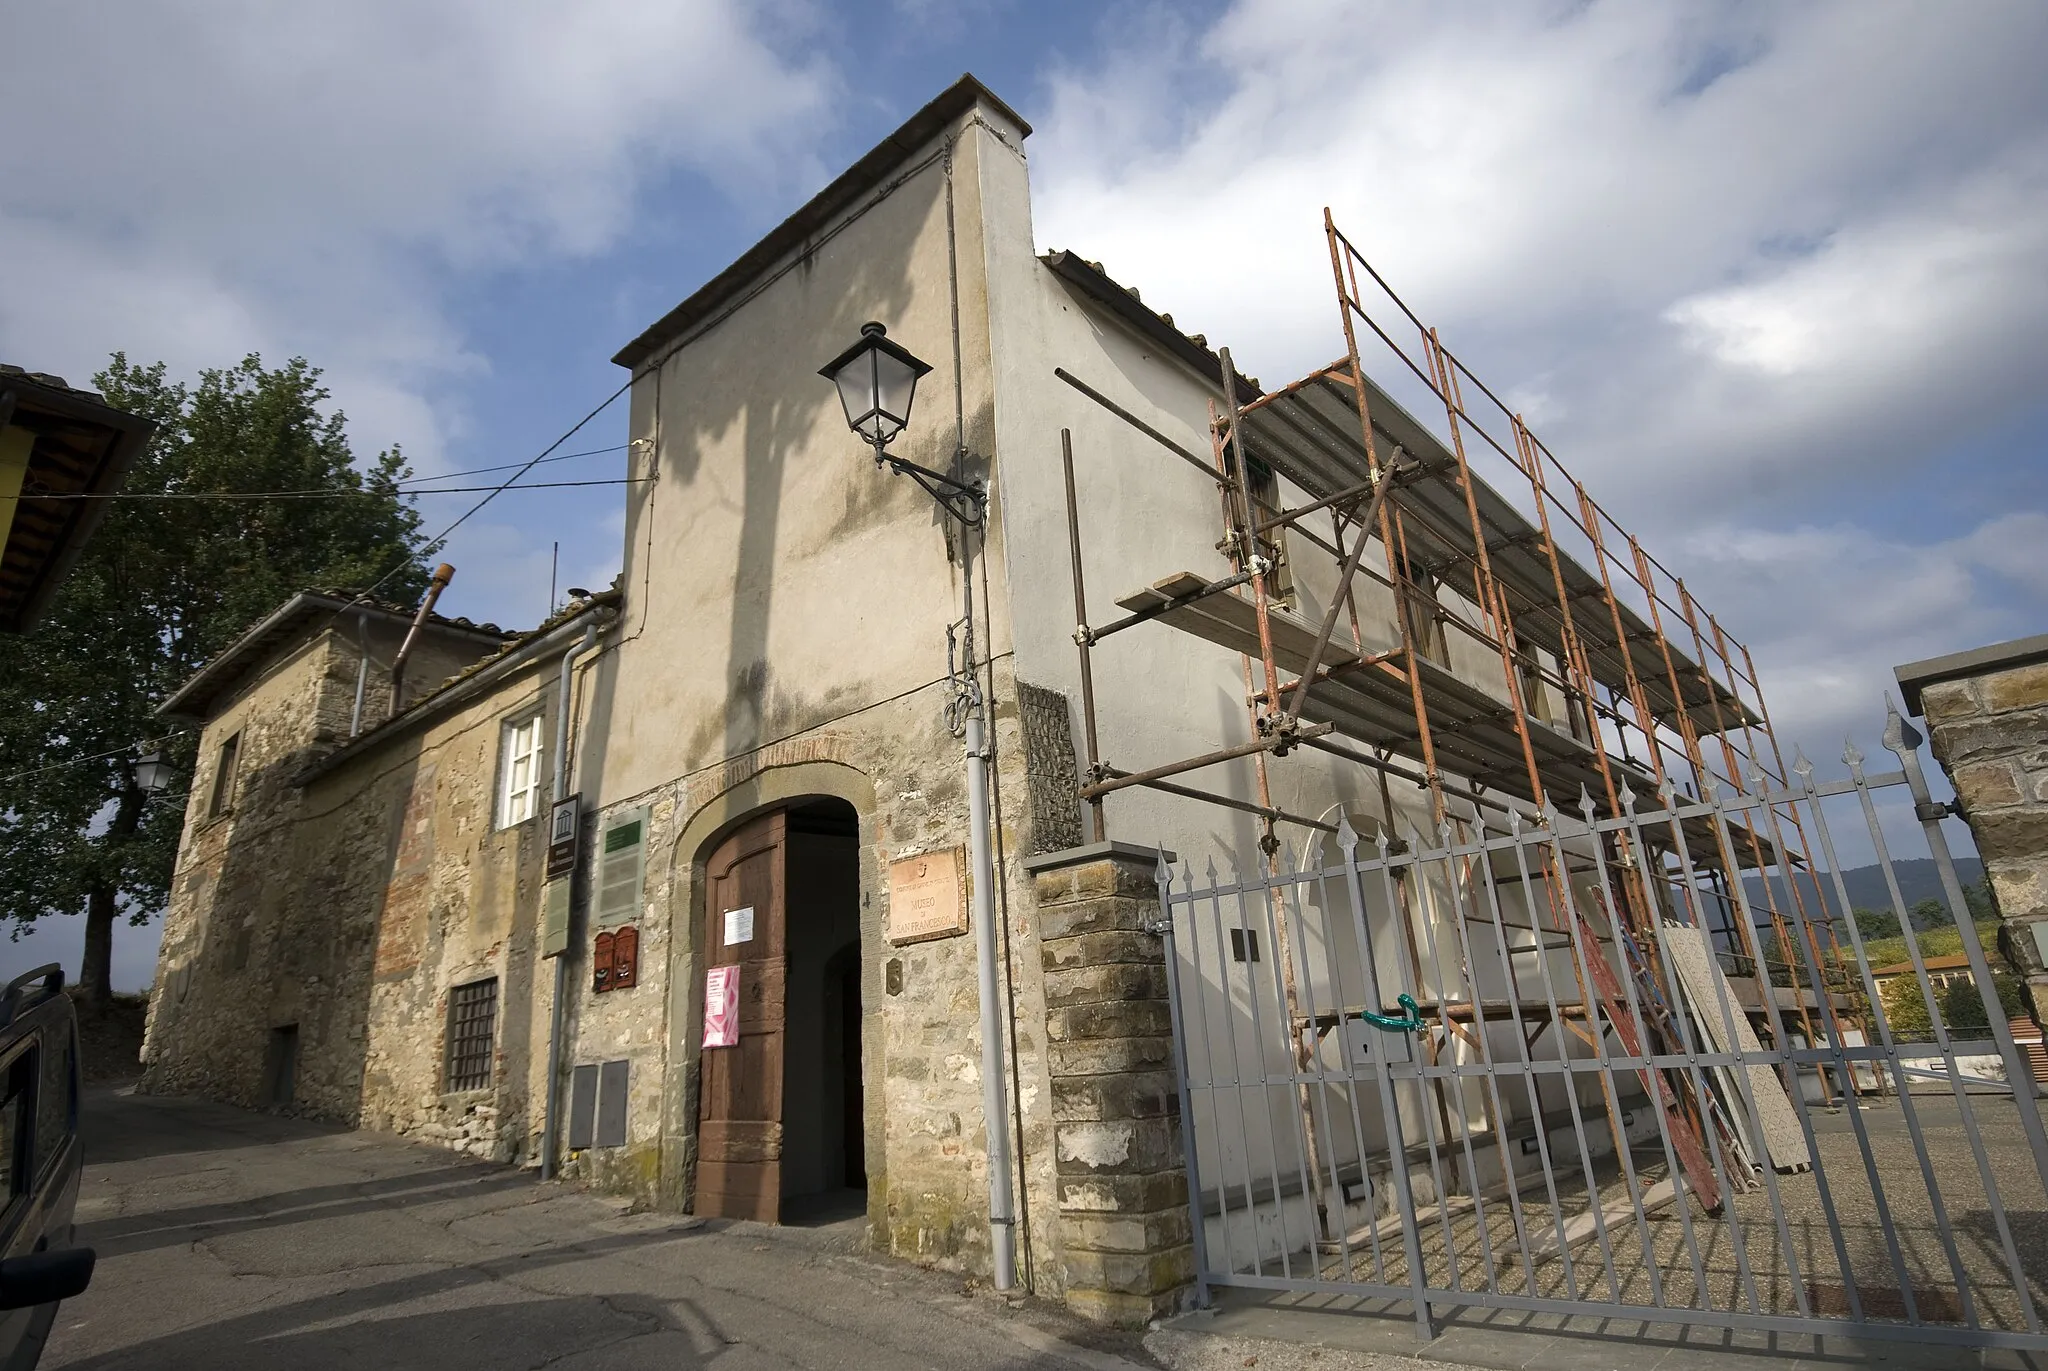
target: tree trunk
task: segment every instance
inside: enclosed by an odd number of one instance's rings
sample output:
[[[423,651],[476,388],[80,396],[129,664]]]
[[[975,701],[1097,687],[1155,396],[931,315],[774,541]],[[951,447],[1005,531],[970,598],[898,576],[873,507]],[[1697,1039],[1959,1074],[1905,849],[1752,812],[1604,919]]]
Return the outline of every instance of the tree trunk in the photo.
[[[122,790],[113,819],[101,840],[102,851],[107,857],[100,880],[89,888],[79,982],[84,1007],[93,1012],[103,1012],[111,999],[111,968],[112,932],[118,910],[119,880],[117,851],[137,830],[146,796],[132,784]]]

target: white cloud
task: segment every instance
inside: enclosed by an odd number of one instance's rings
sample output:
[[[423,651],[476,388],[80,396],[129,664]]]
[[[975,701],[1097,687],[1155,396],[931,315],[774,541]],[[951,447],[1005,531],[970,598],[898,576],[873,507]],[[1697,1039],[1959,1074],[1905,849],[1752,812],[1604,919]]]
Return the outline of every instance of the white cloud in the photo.
[[[190,371],[258,348],[274,358],[300,351],[323,364],[364,448],[401,439],[431,467],[449,430],[434,402],[438,387],[487,368],[479,346],[451,321],[448,284],[459,275],[602,251],[626,230],[636,191],[650,178],[688,171],[745,195],[811,174],[808,151],[830,82],[821,65],[784,58],[764,35],[802,27],[800,11],[786,5],[766,14],[728,0],[593,0],[569,7],[528,0],[362,0],[343,5],[274,5],[245,0],[31,5],[12,15],[0,65],[0,118],[20,135],[0,143],[0,254],[9,283],[0,301],[0,357],[82,380],[116,347]]]
[[[1087,65],[1057,72],[1034,152],[1042,245],[1080,250],[1272,382],[1325,363],[1343,348],[1320,220],[1323,207],[1461,356],[1538,425],[1552,449],[1740,635],[1753,641],[1782,730],[1871,728],[1891,664],[2029,630],[2014,605],[2044,588],[2036,549],[2048,514],[2017,510],[1992,520],[1961,502],[1938,517],[1981,525],[1860,528],[1854,520],[1877,492],[1926,483],[1925,457],[2037,402],[2048,323],[2048,8],[2016,2],[1947,7],[1939,24],[1909,3],[1418,5],[1241,0],[1205,32],[1163,27]],[[1403,375],[1384,352],[1367,364],[1389,384]]]
[[[1894,468],[1922,453],[1937,436],[2033,393],[2048,340],[2048,137],[2036,140],[1962,176],[1939,197],[1912,200],[1844,227],[1809,254],[1754,271],[1751,280],[1682,297],[1664,310],[1693,366],[1687,381],[1673,368],[1671,399],[1658,437],[1703,457],[1710,446],[1696,435],[1714,432],[1713,447],[1726,448],[1731,437],[1753,448],[1752,464],[1774,463],[1796,451],[1805,470],[1827,479]]]
[[[2048,601],[2048,545],[2048,512],[2026,511],[2006,515],[1985,523],[1960,543],[1977,565],[2005,579],[2031,599],[2035,609]]]
[[[1692,571],[1691,589],[1709,588],[1718,602],[1740,606],[1740,623],[1729,625],[1750,643],[1780,737],[1828,748],[1847,733],[1874,739],[1883,715],[1883,694],[1896,691],[1893,666],[2038,630],[2025,607],[1995,593],[1995,580],[2010,579],[2028,587],[2036,606],[2048,585],[2037,551],[2048,534],[2048,515],[2029,512],[1992,518],[1954,538],[1921,543],[1843,523],[1806,523],[1773,532],[1731,523],[1697,527],[1674,548],[1675,560]]]

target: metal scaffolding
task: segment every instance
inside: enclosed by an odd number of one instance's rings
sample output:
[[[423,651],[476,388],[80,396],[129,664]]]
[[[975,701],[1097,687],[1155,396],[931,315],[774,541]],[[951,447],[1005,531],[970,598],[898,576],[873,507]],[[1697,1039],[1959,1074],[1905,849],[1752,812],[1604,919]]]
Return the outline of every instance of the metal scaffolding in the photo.
[[[1272,392],[1244,379],[1219,348],[1220,403],[1210,402],[1210,453],[1193,452],[1064,369],[1060,379],[1202,474],[1218,491],[1229,574],[1213,580],[1184,570],[1117,600],[1122,618],[1089,625],[1071,431],[1062,430],[1087,771],[1079,788],[1098,841],[1106,837],[1105,797],[1138,786],[1256,815],[1269,865],[1279,850],[1278,824],[1333,832],[1333,825],[1274,805],[1269,766],[1306,749],[1372,769],[1391,823],[1393,783],[1426,791],[1432,824],[1466,842],[1582,806],[1616,820],[1638,799],[1782,793],[1792,789],[1748,651],[1591,496],[1509,405],[1477,378],[1378,274],[1325,212],[1325,230],[1346,351],[1337,361]],[[1602,866],[1626,968],[1666,1006],[1683,1002],[1651,930],[1672,917],[1705,929],[1727,965],[1754,975],[1761,998],[1778,1008],[1773,983],[1807,956],[1822,967],[1844,967],[1832,914],[1808,861],[1801,820],[1790,806],[1762,805],[1748,824],[1686,820],[1659,839],[1611,831]],[[1241,653],[1252,741],[1133,770],[1102,757],[1092,654],[1105,639],[1153,621]],[[1670,1119],[1697,1197],[1717,1193],[1702,1147],[1712,1109],[1677,1077],[1642,1072],[1643,1090]],[[1443,409],[1441,436],[1406,411],[1366,373],[1360,340],[1384,347]],[[1579,977],[1579,1002],[1553,1021],[1592,1045],[1587,1006],[1598,999],[1610,1024],[1632,1024],[1614,967],[1598,956]],[[1818,995],[1792,989],[1785,1025],[1810,1043],[1837,1042],[1856,1013],[1832,984]],[[1334,562],[1337,580],[1315,624],[1284,608],[1282,586],[1303,546]],[[1193,787],[1180,777],[1240,757],[1255,763],[1256,802]],[[1554,934],[1597,939],[1546,871]],[[1392,638],[1376,641],[1361,627],[1360,598],[1391,608]],[[1306,1028],[1296,1000],[1285,912],[1275,910],[1290,1015]],[[1430,1041],[1468,1033],[1455,1006],[1435,1004]],[[1668,877],[1686,858],[1714,877],[1709,892]],[[1309,497],[1295,508],[1277,508],[1276,476]],[[1645,1029],[1667,1045],[1680,1037],[1652,1017]],[[1622,1112],[1610,1089],[1606,1108],[1618,1139]],[[1821,1086],[1828,1097],[1857,1088],[1847,1077]]]

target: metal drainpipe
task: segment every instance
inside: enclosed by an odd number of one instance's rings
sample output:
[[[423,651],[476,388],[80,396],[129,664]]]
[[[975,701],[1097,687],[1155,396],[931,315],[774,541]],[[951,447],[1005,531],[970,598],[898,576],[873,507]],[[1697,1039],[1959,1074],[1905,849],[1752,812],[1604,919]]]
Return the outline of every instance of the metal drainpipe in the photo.
[[[1002,1046],[1002,1016],[998,987],[990,808],[985,729],[986,701],[981,697],[972,628],[974,615],[971,543],[972,529],[961,529],[963,600],[968,624],[966,662],[970,695],[963,729],[969,806],[968,854],[972,897],[971,922],[975,937],[981,1045],[980,1060],[987,1153],[993,1283],[998,1291],[1016,1288],[1015,1214],[1009,1116]],[[985,498],[981,505],[984,525],[989,507]]]
[[[557,1102],[568,989],[569,951],[555,957],[554,993],[551,1010],[547,1073],[544,1085],[543,1102],[544,1131],[541,1162],[541,1179],[552,1180],[556,1172],[559,1131]],[[573,664],[594,647],[599,630],[594,622],[587,627],[580,643],[564,652],[558,682],[556,727],[553,753],[551,802],[566,798],[569,773],[567,762]]]
[[[969,800],[969,863],[972,874],[972,920],[975,931],[981,1043],[981,1068],[989,1172],[990,1212],[994,1286],[1001,1292],[1016,1287],[1015,1233],[1008,1111],[1002,1052],[1000,1005],[997,986],[992,864],[990,858],[990,821],[983,712],[978,703],[965,721]]]
[[[357,625],[359,649],[359,663],[349,735],[352,739],[360,733],[370,656],[367,613],[359,612],[357,616]]]
[[[400,711],[404,670],[408,657],[427,618],[431,613],[438,599],[455,574],[455,568],[450,564],[443,563],[436,568],[431,577],[429,587],[419,607],[412,624],[393,662],[390,708],[387,718],[395,716]]]
[[[989,750],[986,740],[986,699],[982,696],[975,656],[973,570],[975,541],[984,557],[990,504],[984,491],[978,526],[961,528],[959,545],[967,651],[964,666],[970,695],[963,729],[969,802],[968,854],[972,895],[971,923],[975,934],[984,1118],[987,1143],[991,1253],[995,1289],[1005,1291],[1016,1288],[1016,1215],[1009,1111],[1002,1044],[1003,1016],[998,987],[994,892],[995,872],[991,856]],[[967,480],[963,351],[953,189],[955,135],[945,154],[944,166],[955,415],[955,450],[953,470],[956,479]]]

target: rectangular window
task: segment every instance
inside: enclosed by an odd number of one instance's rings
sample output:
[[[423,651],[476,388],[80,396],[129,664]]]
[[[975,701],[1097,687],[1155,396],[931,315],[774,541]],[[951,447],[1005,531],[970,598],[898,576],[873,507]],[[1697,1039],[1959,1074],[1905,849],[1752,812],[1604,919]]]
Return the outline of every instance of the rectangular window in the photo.
[[[1267,576],[1267,586],[1273,602],[1284,608],[1293,608],[1294,590],[1291,562],[1287,554],[1284,525],[1254,535],[1255,548],[1274,566]],[[1277,474],[1264,462],[1254,460],[1248,463],[1251,479],[1248,490],[1255,524],[1266,522],[1284,512]]]
[[[534,716],[505,726],[501,770],[502,781],[500,798],[498,828],[508,827],[533,817],[538,811],[543,757],[542,716]]]
[[[1438,581],[1433,572],[1403,557],[1404,585],[1398,588],[1410,642],[1420,655],[1440,665],[1448,665],[1447,639],[1443,621],[1446,616],[1438,596]]]
[[[1552,696],[1539,661],[1531,653],[1524,653],[1517,659],[1518,687],[1524,709],[1530,717],[1555,727],[1560,721],[1552,705]]]
[[[450,992],[444,1089],[450,1092],[487,1088],[491,1083],[497,982],[494,978],[456,987]]]
[[[216,817],[227,813],[233,805],[240,738],[239,732],[227,739],[219,748],[209,805],[209,817]]]

